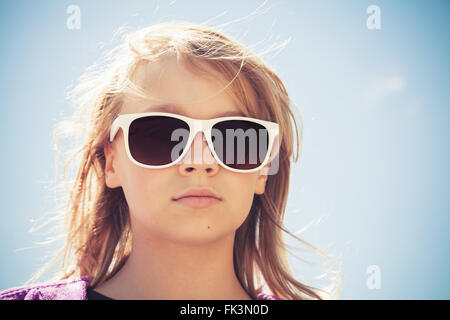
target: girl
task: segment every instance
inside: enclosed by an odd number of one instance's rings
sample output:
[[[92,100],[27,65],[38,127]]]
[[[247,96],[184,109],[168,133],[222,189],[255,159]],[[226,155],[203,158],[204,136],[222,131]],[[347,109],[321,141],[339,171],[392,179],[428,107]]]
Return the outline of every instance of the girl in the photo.
[[[66,242],[60,253],[30,281],[34,281],[61,256],[62,272],[44,286],[35,284],[7,290],[0,294],[1,299],[320,299],[319,290],[298,282],[290,273],[281,231],[289,232],[282,227],[288,193],[290,169],[290,157],[293,153],[294,137],[291,119],[295,121],[286,89],[276,74],[259,58],[235,40],[203,26],[185,22],[173,22],[154,25],[129,34],[123,43],[107,56],[105,68],[88,72],[71,94],[77,108],[73,120],[82,123],[73,127],[81,130],[81,146],[74,155],[82,155],[65,211]],[[250,132],[248,141],[243,148],[233,148],[234,137],[227,136],[231,129],[239,141],[239,133]],[[66,129],[66,120],[55,130],[58,135]],[[272,291],[263,293],[261,278]],[[256,151],[260,157],[251,162],[252,152]],[[173,135],[177,130],[184,137],[182,141]],[[201,156],[195,150],[199,145]]]

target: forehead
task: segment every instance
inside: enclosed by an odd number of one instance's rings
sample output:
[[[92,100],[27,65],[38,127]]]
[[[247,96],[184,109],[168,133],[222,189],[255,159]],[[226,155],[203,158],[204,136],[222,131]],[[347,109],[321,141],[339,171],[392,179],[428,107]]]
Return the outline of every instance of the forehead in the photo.
[[[177,61],[175,57],[166,57],[159,60],[161,61],[139,64],[131,80],[144,90],[150,96],[146,99],[131,96],[125,97],[127,112],[136,112],[159,111],[175,113],[186,115],[197,112],[218,115],[243,115],[234,96],[230,94],[230,87],[226,87],[227,82],[221,74],[206,64],[201,64],[208,73],[206,77],[193,71],[182,62]]]
[[[164,104],[162,105],[152,105],[148,106],[141,111],[144,112],[166,112],[173,113],[185,116],[189,116],[189,112],[186,111],[182,106],[171,104]],[[214,117],[237,116],[245,116],[243,112],[240,110],[236,110],[229,108],[226,108],[231,110],[225,110],[218,112],[214,113]]]
[[[152,96],[159,97],[165,100],[176,100],[177,97],[184,97],[182,103],[196,102],[194,100],[199,100],[207,94],[211,92],[220,91],[227,82],[224,76],[205,63],[200,62],[201,69],[191,65],[186,61],[177,58],[172,56],[162,57],[158,61],[142,62],[138,65],[131,80],[136,83]],[[193,101],[186,101],[188,97],[193,99]]]

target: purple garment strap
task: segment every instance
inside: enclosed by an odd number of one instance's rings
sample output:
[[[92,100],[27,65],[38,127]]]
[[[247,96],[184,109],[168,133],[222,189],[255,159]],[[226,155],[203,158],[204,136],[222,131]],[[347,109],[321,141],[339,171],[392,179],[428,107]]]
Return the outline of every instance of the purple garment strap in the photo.
[[[270,294],[263,292],[261,292],[257,294],[258,300],[285,300],[275,295]]]

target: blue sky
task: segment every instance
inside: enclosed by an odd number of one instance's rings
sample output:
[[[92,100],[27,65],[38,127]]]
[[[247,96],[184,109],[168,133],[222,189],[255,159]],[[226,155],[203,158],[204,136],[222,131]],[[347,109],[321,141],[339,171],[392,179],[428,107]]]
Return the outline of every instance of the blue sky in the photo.
[[[201,23],[213,19],[211,24],[218,24],[245,17],[259,8],[254,14],[231,27],[229,34],[258,51],[291,38],[287,46],[264,57],[284,82],[303,119],[303,145],[301,158],[293,167],[285,225],[293,232],[309,226],[301,235],[302,239],[339,258],[342,264],[342,299],[450,299],[449,222],[449,108],[449,1],[380,1],[196,1],[192,0],[152,1],[29,1],[19,0],[0,3],[1,74],[0,141],[3,151],[0,159],[2,215],[4,221],[0,226],[0,290],[22,284],[41,264],[49,249],[32,244],[45,238],[44,232],[30,233],[31,222],[55,207],[50,183],[54,175],[53,125],[71,110],[64,98],[69,85],[101,55],[100,43],[110,41],[114,32],[121,26],[136,28],[163,21],[183,20]],[[296,260],[292,260],[296,275],[307,283],[314,283],[317,272]],[[68,5],[78,5],[81,15],[80,29],[69,30],[66,25]],[[380,8],[381,29],[368,29],[366,22],[370,15],[365,11],[371,4]],[[367,267],[379,266],[381,288],[369,289]],[[289,244],[298,245],[288,237]]]

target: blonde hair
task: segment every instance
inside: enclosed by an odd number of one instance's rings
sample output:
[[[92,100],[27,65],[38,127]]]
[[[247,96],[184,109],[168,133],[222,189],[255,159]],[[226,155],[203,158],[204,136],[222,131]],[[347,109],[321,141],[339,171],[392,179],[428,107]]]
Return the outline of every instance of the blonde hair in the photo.
[[[184,22],[167,22],[150,26],[127,34],[124,42],[108,53],[103,65],[90,67],[68,94],[76,109],[71,119],[60,122],[55,130],[55,142],[58,150],[59,139],[65,135],[75,133],[76,139],[74,152],[64,165],[64,180],[66,184],[68,165],[78,156],[76,176],[71,187],[67,189],[68,197],[64,212],[65,244],[54,258],[29,281],[33,282],[41,276],[58,258],[62,258],[62,272],[56,277],[63,279],[75,276],[92,276],[91,286],[95,287],[115,275],[124,264],[130,252],[132,242],[128,207],[122,188],[109,189],[105,184],[105,159],[103,148],[108,142],[110,126],[120,110],[125,95],[149,97],[132,79],[136,69],[140,66],[157,62],[159,58],[173,54],[194,72],[209,76],[205,65],[219,72],[228,83],[223,89],[230,93],[245,115],[278,123],[280,127],[279,146],[279,167],[276,175],[269,175],[264,195],[255,195],[248,217],[236,232],[234,247],[234,265],[237,278],[250,296],[255,299],[262,288],[261,278],[275,295],[285,299],[322,299],[318,292],[323,290],[313,288],[296,280],[290,270],[283,238],[283,231],[312,248],[320,255],[330,258],[283,227],[290,180],[290,158],[297,162],[302,131],[298,129],[287,91],[279,77],[255,54],[234,39],[205,26]],[[297,152],[294,158],[294,126]]]

